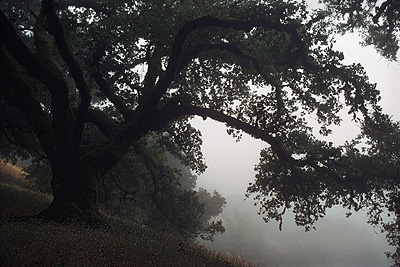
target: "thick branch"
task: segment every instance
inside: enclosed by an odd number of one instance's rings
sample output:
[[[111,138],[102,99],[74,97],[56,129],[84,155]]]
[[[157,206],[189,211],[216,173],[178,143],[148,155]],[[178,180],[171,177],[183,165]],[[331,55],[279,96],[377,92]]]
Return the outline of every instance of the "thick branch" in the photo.
[[[161,193],[166,193],[159,185],[160,178],[164,177],[164,173],[161,166],[156,163],[149,155],[147,155],[142,146],[136,143],[133,147],[135,152],[141,156],[145,165],[147,170],[149,171],[153,186],[153,192],[150,193],[150,197],[153,203],[164,218],[181,231],[182,231],[183,226],[180,225],[171,218],[171,214],[167,213],[164,209],[161,201],[158,196]],[[155,170],[157,170],[157,174]]]
[[[92,123],[107,137],[109,137],[114,129],[115,129],[116,125],[115,121],[106,115],[103,111],[92,109],[90,109],[87,115],[87,121]]]
[[[4,14],[0,9],[0,41],[10,53],[17,61],[21,65],[26,69],[28,73],[41,82],[48,88],[52,96],[53,129],[57,138],[57,145],[62,149],[66,149],[65,145],[69,144],[69,130],[67,126],[67,119],[69,112],[69,108],[68,89],[66,81],[62,77],[45,66],[35,57],[18,35],[12,25]]]
[[[250,61],[254,66],[256,70],[263,78],[267,83],[275,87],[280,85],[272,79],[262,68],[257,59],[249,55],[247,55],[238,47],[232,44],[228,43],[221,43],[219,44],[202,44],[194,47],[189,50],[183,52],[181,58],[178,70],[180,70],[187,66],[193,59],[198,57],[201,53],[214,50],[219,50],[227,52],[232,54],[240,58]]]
[[[35,25],[33,29],[35,46],[36,48],[37,55],[40,61],[48,68],[52,70],[58,74],[58,75],[62,76],[57,65],[56,65],[52,56],[51,50],[52,50],[49,40],[46,27],[46,19],[43,13],[42,8],[40,13],[37,17]]]
[[[29,49],[21,39],[16,32],[14,28],[7,18],[4,13],[0,9],[0,41],[17,61],[35,78],[37,79],[47,86],[52,93],[57,93],[54,88],[59,86],[61,87],[65,86],[62,83],[64,82],[62,78],[42,64],[32,53]]]
[[[29,85],[20,72],[14,61],[9,57],[3,45],[0,45],[0,85],[2,89],[2,95],[16,106],[23,111],[29,123],[33,128],[35,133],[39,140],[44,151],[49,158],[53,155],[56,146],[54,132],[52,131],[51,122],[48,116],[42,109],[39,102],[33,94]]]
[[[238,47],[232,44],[226,43],[222,43],[218,44],[204,44],[196,46],[189,50],[182,53],[179,70],[187,66],[191,60],[198,57],[200,53],[215,50],[219,50],[231,53],[236,56],[244,59],[250,61],[253,65],[255,69],[264,80],[274,88],[276,92],[277,114],[275,122],[278,122],[281,116],[282,111],[283,107],[282,94],[281,89],[282,91],[281,85],[277,82],[265,71],[263,69],[257,59],[249,55],[247,55]]]
[[[42,7],[45,14],[53,35],[55,39],[57,47],[63,59],[69,68],[72,76],[80,93],[81,97],[81,101],[79,106],[72,137],[75,147],[78,148],[81,142],[83,129],[84,124],[86,115],[91,101],[91,97],[89,87],[85,79],[84,80],[83,72],[81,68],[79,63],[74,56],[68,43],[65,37],[64,31],[56,13],[54,5],[54,0],[42,0]]]
[[[297,32],[298,25],[287,25],[260,19],[246,21],[234,20],[223,20],[208,16],[193,20],[184,24],[175,36],[175,40],[173,44],[168,66],[164,78],[159,81],[157,85],[157,90],[152,97],[151,101],[158,101],[166,91],[169,85],[175,77],[176,73],[182,66],[180,62],[182,57],[184,44],[190,33],[200,28],[215,26],[225,28],[231,28],[248,32],[255,27],[260,27],[289,33],[298,47],[300,54],[305,55],[305,46],[302,41]]]
[[[201,107],[182,105],[175,105],[177,106],[171,107],[167,110],[160,112],[157,126],[153,125],[156,127],[165,127],[169,123],[182,117],[192,115],[196,115],[200,116],[204,118],[210,118],[217,121],[224,123],[227,125],[243,131],[255,138],[262,140],[270,144],[272,148],[282,161],[290,163],[293,165],[300,167],[307,165],[309,163],[308,160],[298,160],[294,159],[283,150],[280,140],[276,137],[274,137],[267,132],[250,125],[224,113],[210,109]]]

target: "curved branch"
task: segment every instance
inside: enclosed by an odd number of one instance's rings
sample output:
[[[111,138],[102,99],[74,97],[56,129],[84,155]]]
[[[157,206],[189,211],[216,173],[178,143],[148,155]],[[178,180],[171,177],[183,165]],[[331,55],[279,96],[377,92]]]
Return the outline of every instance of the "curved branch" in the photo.
[[[260,19],[246,21],[221,19],[209,16],[205,16],[185,23],[176,34],[175,39],[172,45],[172,50],[169,58],[169,62],[164,77],[158,82],[156,91],[149,100],[154,101],[158,101],[166,91],[169,85],[175,77],[176,73],[181,66],[180,62],[184,53],[183,48],[185,42],[190,33],[200,28],[215,26],[225,28],[230,28],[245,31],[247,32],[251,30],[255,27],[261,27],[282,32],[286,32],[290,34],[298,47],[300,54],[305,56],[305,46],[297,32],[299,25],[282,24],[266,20]]]
[[[238,47],[232,44],[226,43],[222,43],[218,44],[204,44],[196,46],[189,50],[182,53],[179,69],[180,70],[187,66],[191,60],[199,56],[200,53],[213,50],[219,50],[231,53],[236,56],[244,59],[250,61],[253,65],[255,69],[264,80],[274,88],[276,92],[277,115],[273,123],[277,123],[280,119],[283,107],[282,92],[281,84],[277,82],[265,71],[263,69],[257,59],[249,55],[247,55]]]
[[[303,159],[295,159],[284,149],[280,138],[272,135],[268,132],[260,129],[233,117],[225,114],[221,112],[206,108],[183,105],[178,105],[171,107],[167,110],[161,111],[158,117],[158,127],[166,127],[170,122],[185,116],[196,115],[204,118],[210,118],[219,122],[225,123],[227,125],[243,131],[255,138],[264,141],[270,145],[272,150],[278,157],[281,163],[290,166],[288,167],[294,171],[296,170],[291,167],[302,167],[309,166],[313,168],[319,173],[328,175],[337,182],[342,183],[344,182],[343,178],[337,173],[321,163],[320,158],[309,155]]]
[[[183,105],[176,105],[160,112],[157,125],[153,125],[154,127],[158,127],[162,128],[167,126],[170,122],[178,119],[185,116],[194,115],[200,116],[204,118],[210,118],[217,121],[224,123],[227,125],[243,131],[255,138],[262,140],[270,144],[274,151],[282,161],[289,163],[296,166],[301,167],[308,165],[310,163],[308,159],[302,160],[294,159],[288,154],[284,150],[278,137],[273,136],[267,132],[231,116],[225,114],[219,111],[217,111],[207,108],[193,106]]]

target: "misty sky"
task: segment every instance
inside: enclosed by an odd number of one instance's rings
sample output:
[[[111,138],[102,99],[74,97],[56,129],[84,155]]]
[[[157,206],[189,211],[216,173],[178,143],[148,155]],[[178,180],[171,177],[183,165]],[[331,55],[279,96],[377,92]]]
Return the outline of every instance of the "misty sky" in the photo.
[[[227,198],[229,207],[229,202],[233,197],[237,200],[239,194],[243,199],[248,184],[254,180],[254,165],[258,163],[260,149],[266,146],[264,142],[253,139],[245,134],[240,142],[236,143],[235,139],[227,135],[225,126],[209,119],[196,118],[192,120],[192,125],[201,130],[203,139],[203,146],[202,150],[208,167],[205,173],[198,177],[198,186],[211,190],[215,189]],[[371,82],[377,83],[382,97],[381,104],[385,113],[392,115],[394,120],[400,120],[400,106],[397,102],[400,98],[400,62],[389,62],[376,53],[372,47],[362,47],[358,44],[360,40],[357,34],[343,36],[337,36],[336,49],[344,52],[346,64],[361,63],[365,68]],[[331,220],[338,220],[345,227],[361,229],[362,235],[368,242],[360,240],[348,245],[348,251],[359,251],[362,244],[366,243],[362,251],[372,257],[377,261],[369,261],[372,267],[379,262],[379,266],[389,266],[390,264],[383,252],[387,250],[385,237],[381,234],[376,234],[380,229],[374,229],[365,223],[367,219],[365,215],[361,214],[354,215],[344,221],[345,211],[340,208],[336,208],[329,212],[324,225],[324,221],[317,223],[317,231],[313,233],[304,233],[301,227],[295,227],[292,219],[285,218],[282,235],[291,235],[295,230],[297,238],[304,238],[304,243],[316,241],[315,235],[327,236],[327,232],[332,232],[338,234],[345,232],[351,236],[351,231],[347,233],[346,228],[341,230],[330,226]],[[358,128],[349,119],[345,119],[341,127],[333,127],[334,131],[328,138],[337,145],[342,144],[346,140],[353,138],[357,134]],[[261,234],[272,235],[271,231],[278,231],[278,227],[272,228],[268,226],[260,226]],[[329,244],[329,251],[340,250],[343,244],[336,240],[337,244]],[[250,213],[254,215],[257,211],[251,205],[245,204]],[[257,224],[263,223],[261,217],[255,218]],[[354,240],[358,240],[361,236],[354,234]],[[347,266],[340,263],[329,266]],[[357,264],[348,262],[349,266],[357,266]],[[360,266],[369,266],[364,263],[359,262]],[[252,202],[250,199],[245,202]]]
[[[235,139],[227,135],[225,125],[221,123],[208,119],[204,121],[202,118],[197,117],[191,121],[191,124],[202,131],[203,145],[202,150],[204,154],[208,168],[205,174],[198,178],[198,185],[204,187],[215,186],[220,192],[225,194],[236,193],[244,193],[248,183],[254,180],[254,165],[258,162],[260,149],[264,148],[266,143],[252,138],[244,133],[241,142],[236,142]],[[362,64],[366,70],[371,82],[377,83],[382,96],[381,104],[385,113],[392,115],[394,120],[400,120],[400,106],[398,102],[400,98],[400,62],[389,62],[376,53],[372,47],[361,47],[358,43],[359,38],[354,35],[348,35],[345,37],[339,37],[336,46],[337,49],[344,52],[346,65],[354,62],[358,62]],[[343,123],[339,126],[333,126],[334,133],[326,137],[337,145],[343,144],[344,141],[355,137],[359,130],[356,124],[352,122],[344,111]],[[309,120],[313,120],[312,115]]]

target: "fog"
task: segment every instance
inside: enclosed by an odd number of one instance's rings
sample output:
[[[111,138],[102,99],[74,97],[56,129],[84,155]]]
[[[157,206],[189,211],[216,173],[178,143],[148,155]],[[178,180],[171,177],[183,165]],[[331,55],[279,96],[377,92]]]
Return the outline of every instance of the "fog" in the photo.
[[[249,183],[254,181],[254,167],[258,162],[260,149],[267,145],[263,142],[244,135],[241,141],[237,143],[234,138],[227,136],[225,125],[206,119],[196,118],[192,120],[192,125],[201,130],[203,139],[203,152],[208,168],[198,179],[198,186],[211,190],[217,189],[228,201],[221,217],[227,229],[226,233],[220,236],[212,243],[204,243],[209,247],[238,255],[263,266],[390,266],[391,264],[383,252],[394,250],[387,243],[384,236],[380,231],[367,224],[367,216],[362,211],[346,218],[344,209],[337,207],[330,210],[325,218],[316,224],[317,229],[305,233],[304,228],[296,226],[290,213],[284,218],[281,232],[276,222],[265,223],[261,217],[257,214],[258,208],[253,206],[252,198],[244,201],[246,189]],[[376,82],[381,92],[382,99],[381,103],[385,112],[391,114],[395,120],[400,120],[400,108],[398,104],[400,97],[400,91],[397,87],[400,83],[400,64],[396,62],[388,62],[380,56],[370,47],[363,48],[358,45],[359,39],[356,35],[348,35],[344,37],[338,37],[336,48],[344,52],[345,58],[345,63],[359,62],[365,67],[371,82]],[[358,128],[348,119],[344,119],[342,125],[334,128],[334,133],[326,138],[338,145],[356,136]],[[314,118],[307,118],[312,122]]]

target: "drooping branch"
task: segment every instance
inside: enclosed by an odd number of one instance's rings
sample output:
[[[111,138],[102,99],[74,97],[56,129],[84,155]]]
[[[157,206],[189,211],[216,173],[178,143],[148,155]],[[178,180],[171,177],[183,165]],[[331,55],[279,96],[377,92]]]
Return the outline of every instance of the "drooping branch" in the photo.
[[[285,150],[280,138],[272,135],[268,131],[262,130],[238,119],[234,117],[227,115],[222,112],[213,110],[212,109],[185,105],[175,105],[161,112],[160,113],[157,120],[160,123],[155,127],[164,127],[170,122],[185,116],[196,115],[205,118],[210,118],[219,122],[225,123],[226,125],[242,131],[257,139],[264,141],[269,144],[274,152],[278,157],[281,162],[294,172],[296,172],[296,166],[301,168],[307,166],[311,167],[316,171],[324,175],[327,175],[338,183],[342,184],[344,181],[340,175],[326,166],[323,162],[328,159],[321,158],[319,155],[307,154],[306,157],[299,159],[295,158]]]
[[[142,157],[144,164],[150,175],[152,182],[153,186],[153,190],[150,194],[150,197],[157,210],[163,217],[164,220],[166,220],[176,227],[179,231],[183,232],[183,226],[178,223],[171,218],[171,214],[165,211],[165,205],[163,205],[162,199],[160,199],[159,195],[165,194],[165,188],[160,186],[161,178],[165,176],[165,174],[161,165],[153,160],[145,151],[141,145],[136,144],[132,147],[136,153]]]
[[[224,114],[224,113],[207,108],[184,105],[179,104],[171,107],[166,110],[161,111],[158,117],[157,124],[153,127],[165,127],[169,123],[182,117],[192,115],[197,115],[205,118],[209,118],[226,124],[227,125],[243,131],[255,138],[262,140],[270,144],[272,148],[282,161],[286,162],[298,167],[302,167],[310,164],[309,159],[295,159],[284,150],[278,137],[273,136],[267,132],[231,116]]]
[[[54,0],[42,0],[42,7],[53,35],[59,52],[65,62],[69,68],[71,74],[76,84],[77,88],[80,93],[81,101],[79,105],[78,112],[73,131],[72,139],[76,149],[78,148],[81,142],[83,129],[87,112],[90,105],[91,99],[90,90],[88,85],[83,75],[82,69],[79,63],[76,59],[72,52],[70,47],[65,37],[64,30],[57,16],[54,4]]]
[[[159,177],[160,176],[155,173],[155,169],[157,169],[161,174],[161,172],[160,168],[156,168],[156,164],[154,164],[153,160],[146,154],[144,150],[139,144],[135,144],[133,147],[134,151],[142,157],[147,170],[149,171],[150,175],[153,185],[153,191],[151,194],[151,198],[154,203],[159,211],[163,211],[161,205],[158,200],[157,195],[161,191],[159,183]]]

